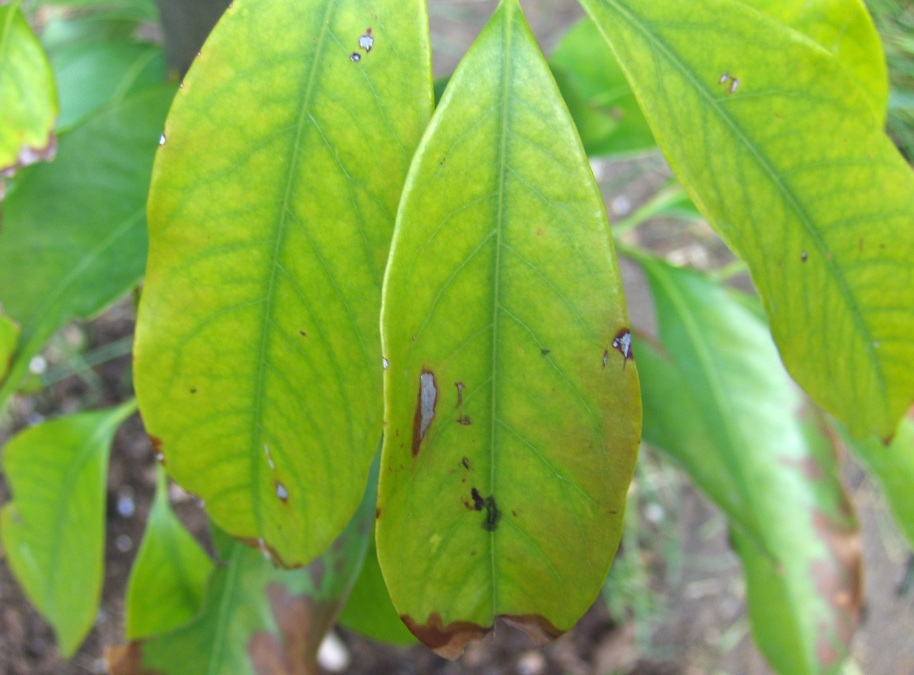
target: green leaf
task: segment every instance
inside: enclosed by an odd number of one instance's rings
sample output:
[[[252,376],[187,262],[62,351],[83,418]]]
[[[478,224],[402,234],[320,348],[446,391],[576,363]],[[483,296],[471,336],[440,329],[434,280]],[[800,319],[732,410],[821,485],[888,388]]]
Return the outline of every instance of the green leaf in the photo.
[[[910,547],[914,550],[914,490],[911,489],[914,484],[914,409],[902,421],[891,443],[888,447],[878,439],[873,438],[861,441],[851,440],[849,444],[856,457],[880,486],[897,525],[906,538]]]
[[[789,27],[804,34],[830,53],[847,71],[870,101],[873,111],[883,124],[886,118],[889,84],[887,68],[878,32],[862,0],[741,0],[746,4],[768,15]]]
[[[54,150],[53,126],[57,113],[57,102],[52,71],[43,50],[20,9],[20,1],[0,6],[0,172],[9,169],[16,169],[53,156]]]
[[[731,522],[733,543],[742,560],[748,581],[749,609],[756,640],[773,667],[780,673],[833,673],[848,654],[861,603],[859,534],[853,512],[842,486],[835,447],[825,432],[821,414],[811,408],[783,369],[764,322],[729,292],[699,275],[650,260],[641,261],[655,301],[661,347],[646,339],[638,342],[639,370],[642,380],[645,416],[644,439],[675,457],[707,495],[724,510]]]
[[[18,341],[20,330],[18,324],[0,312],[0,382],[2,382],[9,368]]]
[[[72,318],[89,318],[104,309],[140,280],[144,269],[147,243],[144,212],[153,156],[173,87],[160,87],[127,98],[103,110],[60,138],[58,157],[52,164],[35,166],[24,172],[6,201],[0,240],[0,298],[8,314],[22,325],[21,339],[6,379],[0,382],[0,405],[14,391],[27,371],[29,361],[56,331]]]
[[[701,212],[746,263],[764,300],[775,339],[788,370],[816,401],[861,435],[871,431],[887,437],[914,397],[914,285],[909,274],[914,258],[914,175],[885,135],[868,99],[838,61],[806,37],[734,0],[710,0],[700,3],[673,0],[581,0],[619,57],[662,148]]]
[[[167,479],[163,470],[158,469],[155,498],[148,519],[144,537],[131,571],[126,594],[126,635],[129,641],[169,631],[191,620],[201,608],[205,582],[213,568],[212,562],[196,541],[184,528],[169,505]]]
[[[431,111],[430,59],[424,2],[395,0],[284,0],[268,3],[240,0],[223,16],[191,70],[171,112],[156,164],[149,209],[151,246],[146,285],[139,312],[136,348],[136,387],[147,428],[167,460],[167,470],[182,486],[203,498],[212,519],[236,538],[263,542],[283,566],[303,565],[325,550],[350,519],[359,502],[381,430],[380,286],[398,201],[410,159]],[[358,47],[361,35],[374,41],[370,52]]]
[[[119,425],[136,410],[135,404],[131,402],[114,409],[70,416],[29,428],[15,436],[4,448],[3,468],[14,499],[0,510],[0,537],[11,569],[32,604],[53,625],[62,655],[71,657],[94,623],[100,599],[103,578],[107,465],[112,438]]]
[[[318,673],[316,658],[318,647],[334,620],[357,575],[368,545],[375,505],[377,468],[375,463],[369,486],[353,519],[331,548],[307,567],[292,571],[275,568],[266,554],[236,542],[229,547],[225,563],[215,569],[207,585],[202,613],[193,622],[172,632],[107,651],[109,671],[112,675],[183,675],[187,673],[207,673],[211,675],[302,674]]]
[[[125,97],[154,85],[164,83],[166,70],[164,53],[158,45],[128,41],[118,41],[98,44],[80,43],[63,47],[51,53],[52,64],[57,76],[61,113],[58,123],[59,128],[68,127],[81,120],[106,103],[111,102],[117,103]]]
[[[391,601],[378,560],[376,548],[373,537],[363,565],[339,619],[339,623],[346,628],[359,633],[373,640],[400,645],[414,644],[417,640],[404,625]]]
[[[382,328],[385,358],[385,432],[377,527],[378,555],[395,606],[416,637],[442,655],[456,658],[466,642],[490,632],[496,617],[503,617],[543,642],[568,630],[596,597],[618,544],[624,508],[640,436],[640,400],[636,368],[630,357],[626,310],[602,199],[558,89],[515,0],[503,2],[452,78],[413,163],[402,200],[385,283]]]
[[[551,67],[580,134],[587,154],[591,156],[606,156],[632,154],[656,148],[656,142],[621,68],[592,21],[583,19],[569,29],[557,45],[550,60]]]

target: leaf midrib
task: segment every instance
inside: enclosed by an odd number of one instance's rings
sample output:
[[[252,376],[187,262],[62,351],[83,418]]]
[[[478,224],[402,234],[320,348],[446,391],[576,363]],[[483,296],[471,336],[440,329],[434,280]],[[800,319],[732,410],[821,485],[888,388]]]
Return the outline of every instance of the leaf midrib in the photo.
[[[878,383],[878,388],[884,391],[886,387],[885,375],[872,345],[872,337],[861,312],[854,310],[857,306],[852,292],[819,232],[793,192],[785,185],[769,160],[751,140],[736,121],[701,84],[695,75],[664,42],[655,36],[641,19],[616,0],[601,0],[617,9],[618,13],[627,17],[630,25],[641,34],[651,46],[661,53],[693,88],[706,104],[731,131],[739,143],[745,147],[796,215],[804,230],[818,250],[829,276],[844,300],[847,311],[862,338],[864,349]]]
[[[266,320],[262,321],[257,350],[257,368],[253,389],[255,399],[251,415],[253,435],[250,451],[252,504],[258,537],[263,538],[263,514],[261,500],[261,482],[259,478],[261,466],[262,421],[264,402],[264,385],[266,377],[269,338],[273,329],[277,282],[279,266],[278,262],[284,246],[290,222],[291,204],[302,150],[302,137],[309,118],[321,59],[320,55],[324,52],[330,28],[330,21],[335,5],[335,0],[325,0],[324,11],[321,17],[317,46],[309,67],[308,79],[305,85],[295,131],[295,138],[291,147],[283,199],[279,207],[278,230],[270,261],[270,272],[265,293],[264,314]]]

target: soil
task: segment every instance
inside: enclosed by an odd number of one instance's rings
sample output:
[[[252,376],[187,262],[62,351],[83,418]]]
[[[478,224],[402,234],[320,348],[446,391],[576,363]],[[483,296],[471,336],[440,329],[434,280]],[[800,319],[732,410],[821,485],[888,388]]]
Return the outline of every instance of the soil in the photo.
[[[363,674],[547,674],[602,675],[613,673],[664,675],[719,673],[763,674],[771,672],[752,642],[745,614],[745,593],[737,559],[728,550],[725,518],[676,471],[648,454],[642,464],[648,467],[637,481],[652,483],[638,507],[639,545],[622,551],[616,564],[635,561],[644,573],[620,610],[618,597],[598,601],[570,633],[543,649],[534,647],[525,636],[505,626],[498,626],[493,637],[470,646],[458,663],[446,662],[420,646],[400,648],[379,645],[343,629],[335,629],[349,663],[344,672]],[[106,566],[103,599],[94,628],[75,657],[65,662],[59,656],[50,627],[34,611],[13,579],[0,549],[0,675],[79,675],[104,672],[103,647],[123,643],[123,600],[130,570],[154,491],[155,461],[138,415],[120,428],[112,450],[108,480]],[[852,650],[861,671],[873,675],[914,674],[914,642],[910,638],[914,624],[914,592],[901,590],[910,555],[874,485],[848,459],[846,474],[862,525],[866,576],[865,613]],[[18,429],[62,414],[114,405],[132,396],[130,356],[126,354],[61,380],[35,394],[15,397],[0,427],[0,447]],[[94,321],[68,325],[45,352],[49,374],[78,357],[132,336],[134,317],[132,301],[123,301]],[[448,73],[484,23],[493,1],[432,2],[431,15],[437,75]],[[626,215],[670,175],[661,158],[651,157],[637,161],[595,166],[612,219]],[[639,231],[640,242],[663,252],[668,258],[701,267],[718,266],[732,259],[707,226],[682,227],[661,221]],[[574,1],[530,0],[523,5],[537,35],[547,51],[561,30],[581,14]],[[654,321],[648,295],[634,265],[622,265],[633,324],[651,333]],[[195,500],[176,488],[172,494],[174,508],[190,530],[205,541],[206,517]],[[0,475],[0,504],[10,499],[6,483]]]

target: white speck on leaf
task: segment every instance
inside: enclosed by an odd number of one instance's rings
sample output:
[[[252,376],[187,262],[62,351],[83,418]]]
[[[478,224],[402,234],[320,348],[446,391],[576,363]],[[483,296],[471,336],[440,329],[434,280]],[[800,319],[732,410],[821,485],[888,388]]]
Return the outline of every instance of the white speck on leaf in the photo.
[[[288,499],[288,492],[284,485],[277,481],[276,484],[276,495],[280,500],[285,501]]]
[[[374,39],[370,34],[366,34],[359,37],[359,47],[363,49],[367,52],[372,51]]]
[[[268,464],[271,470],[275,470],[275,466],[271,456],[271,454],[267,444],[265,442],[263,446],[266,457]]]
[[[437,387],[435,381],[434,374],[430,372],[424,371],[420,374],[420,414],[419,437],[421,441],[435,416],[435,408],[437,397]]]
[[[740,83],[739,79],[735,78],[734,77],[730,86],[729,91],[732,94],[736,92],[738,88]]]
[[[350,55],[350,59],[354,62],[358,62],[361,60],[361,56],[358,52],[354,52]]]

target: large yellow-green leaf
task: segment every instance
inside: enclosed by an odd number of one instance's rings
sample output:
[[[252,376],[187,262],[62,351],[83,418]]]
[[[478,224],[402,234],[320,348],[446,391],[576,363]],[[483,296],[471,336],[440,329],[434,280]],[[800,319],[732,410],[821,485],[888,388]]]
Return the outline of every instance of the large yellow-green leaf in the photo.
[[[303,565],[326,549],[352,516],[361,496],[381,429],[380,287],[398,201],[410,160],[431,112],[430,57],[424,3],[417,0],[239,0],[227,11],[184,81],[168,120],[154,171],[149,207],[150,256],[137,329],[135,376],[141,411],[171,476],[203,499],[212,518],[235,537],[264,544],[284,566]]]
[[[0,171],[22,167],[53,155],[54,143],[53,128],[57,112],[57,102],[53,75],[46,56],[20,9],[21,0],[0,7]],[[0,185],[0,198],[2,198],[2,185]]]
[[[455,73],[413,163],[400,209],[385,283],[382,328],[385,362],[385,432],[377,527],[378,555],[395,606],[414,634],[440,654],[454,659],[467,641],[485,635],[500,616],[544,642],[568,630],[596,597],[619,542],[625,499],[640,436],[640,397],[621,285],[602,201],[569,115],[515,0],[505,0]]]
[[[724,510],[731,523],[731,539],[746,572],[749,611],[757,644],[779,674],[835,673],[848,653],[861,604],[859,531],[842,484],[836,449],[824,426],[821,412],[813,409],[782,367],[764,321],[725,289],[691,271],[676,269],[658,261],[645,260],[641,263],[648,279],[657,311],[659,346],[646,339],[638,345],[644,400],[644,438],[679,461],[703,491]]]
[[[10,567],[32,603],[54,628],[61,652],[67,657],[72,655],[92,626],[97,614],[103,581],[106,486],[108,460],[112,438],[119,425],[135,410],[135,403],[131,402],[114,409],[70,416],[27,429],[13,438],[3,450],[3,470],[10,485],[13,500],[0,510],[0,536]]]
[[[868,98],[877,117],[884,123],[886,118],[889,89],[887,68],[878,33],[863,0],[741,0],[746,4],[769,15],[810,38],[832,54],[854,79]]]
[[[197,542],[187,531],[172,510],[168,501],[168,485],[164,470],[158,468],[155,497],[149,515],[144,536],[131,570],[125,598],[125,634],[128,639],[133,640],[172,630],[192,619],[201,608],[205,582],[213,567],[212,562]]]
[[[613,48],[627,74],[659,142],[699,208],[735,252],[746,261],[770,318],[772,331],[788,370],[819,404],[849,424],[856,435],[872,431],[888,436],[914,396],[914,253],[914,175],[885,135],[869,98],[835,57],[805,36],[735,0],[684,2],[677,0],[581,0]]]
[[[214,543],[223,560],[213,571],[208,580],[200,613],[193,621],[175,630],[108,650],[107,657],[110,674],[116,675],[319,675],[317,652],[357,575],[369,542],[376,495],[377,461],[371,471],[371,480],[351,521],[327,552],[304,568],[293,570],[278,569],[261,552],[234,541],[217,529],[214,533]]]
[[[90,318],[117,299],[142,278],[146,253],[145,204],[153,158],[164,117],[175,89],[171,86],[158,86],[125,98],[101,110],[60,137],[58,156],[53,163],[34,166],[23,171],[5,202],[0,237],[0,299],[7,313],[21,325],[21,336],[6,378],[0,380],[0,405],[10,396],[27,372],[30,359],[41,350],[52,334],[72,318]]]

